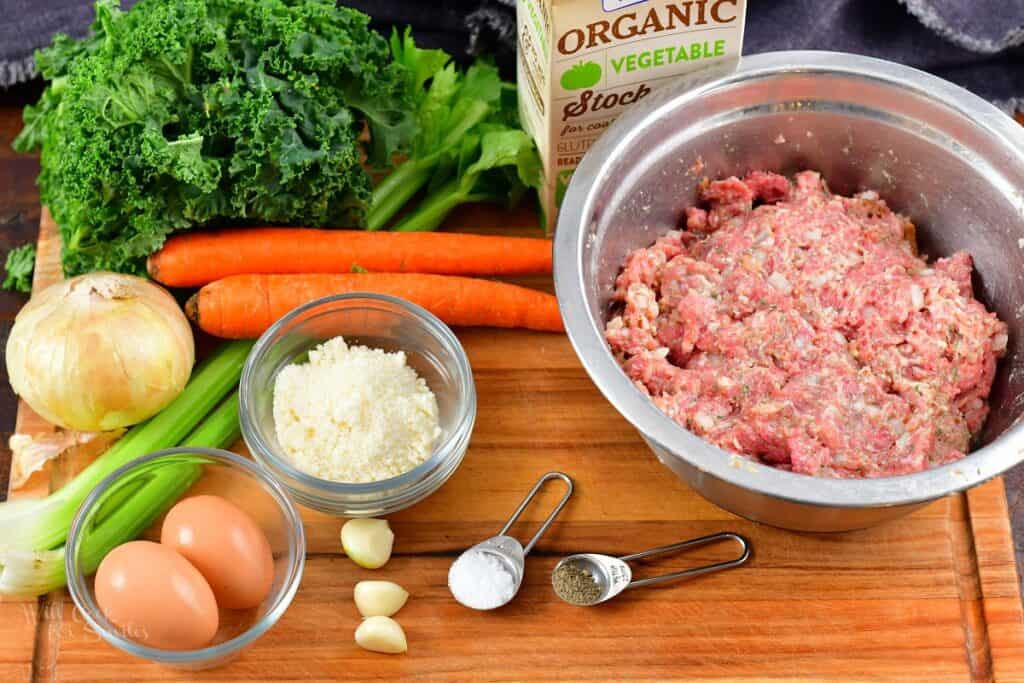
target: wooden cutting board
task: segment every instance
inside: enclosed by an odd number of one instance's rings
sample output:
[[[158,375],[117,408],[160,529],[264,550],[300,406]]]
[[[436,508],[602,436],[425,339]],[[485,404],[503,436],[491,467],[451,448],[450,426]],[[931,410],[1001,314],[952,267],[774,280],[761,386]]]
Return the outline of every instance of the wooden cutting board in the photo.
[[[34,602],[0,602],[0,675],[6,680],[216,680],[413,679],[446,681],[707,680],[953,681],[1024,680],[1024,621],[1002,480],[947,498],[909,516],[870,530],[830,535],[797,534],[745,521],[705,501],[657,462],[630,425],[605,401],[587,377],[564,335],[473,329],[458,332],[471,360],[479,393],[478,418],[468,455],[451,480],[429,499],[390,518],[396,535],[395,556],[383,570],[361,570],[340,554],[339,520],[303,509],[309,544],[305,576],[292,606],[273,629],[237,660],[211,672],[185,673],[132,659],[107,645],[87,627],[63,590]],[[580,550],[622,554],[722,530],[737,531],[752,540],[753,558],[744,568],[663,587],[630,591],[599,608],[573,608],[557,601],[548,576],[558,557]],[[447,569],[459,551],[495,533],[539,475],[553,469],[570,473],[577,485],[573,501],[528,559],[524,587],[512,605],[491,613],[474,613],[455,604],[446,587]],[[360,651],[351,639],[360,619],[350,597],[355,581],[382,577],[402,583],[413,596],[397,617],[406,630],[410,649],[405,656],[387,656]],[[479,209],[461,213],[456,221],[462,228],[529,235],[532,215]],[[36,284],[39,288],[59,277],[56,228],[44,210]],[[14,497],[41,495],[64,480],[90,454],[80,453],[38,474]],[[733,546],[667,558],[638,570],[640,577],[724,557]],[[531,534],[563,491],[552,485],[513,532],[522,539]],[[22,405],[18,431],[42,431],[50,428]],[[550,279],[540,277],[529,284],[550,289]]]

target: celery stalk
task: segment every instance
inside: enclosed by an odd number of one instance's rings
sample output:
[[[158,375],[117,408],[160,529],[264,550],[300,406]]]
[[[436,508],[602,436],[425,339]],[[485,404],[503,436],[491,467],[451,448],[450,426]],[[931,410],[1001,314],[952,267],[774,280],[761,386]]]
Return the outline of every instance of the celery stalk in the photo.
[[[395,225],[392,230],[396,232],[414,232],[431,231],[437,229],[449,213],[460,204],[488,200],[491,196],[485,193],[473,193],[462,186],[465,184],[459,179],[446,184],[428,197],[418,206]]]
[[[117,507],[116,512],[96,525],[90,534],[82,550],[85,573],[92,573],[106,554],[116,546],[135,538],[147,528],[188,490],[202,474],[201,465],[183,464],[179,466],[162,468],[154,472],[153,477],[139,490],[126,497],[125,502]],[[65,545],[55,549],[39,551],[16,549],[0,549],[0,595],[42,595],[65,585]],[[240,435],[238,416],[238,393],[234,392],[181,442],[182,446],[225,448],[236,442]]]
[[[171,507],[203,475],[201,464],[183,464],[163,467],[154,471],[151,480],[116,508],[116,512],[96,526],[91,532],[83,549],[82,560],[86,574],[94,572],[103,557],[116,546],[135,538]],[[238,414],[238,393],[234,392],[227,400],[204,420],[180,445],[219,448],[230,446],[240,437]],[[201,461],[203,456],[197,456],[197,461]]]
[[[182,393],[157,415],[134,427],[65,486],[44,499],[11,501],[0,504],[0,550],[50,550],[63,544],[72,518],[81,502],[100,481],[114,470],[133,459],[158,450],[176,445],[192,431],[196,426],[238,383],[242,367],[253,342],[241,341],[224,344],[204,363],[197,367]]]
[[[414,196],[433,179],[444,159],[444,155],[458,149],[464,137],[491,112],[491,108],[486,103],[478,101],[468,103],[462,112],[462,116],[452,124],[448,132],[440,142],[435,152],[407,160],[381,181],[373,190],[370,207],[367,212],[365,219],[367,230],[379,230],[384,228],[387,222],[405,206],[409,201]]]
[[[212,448],[228,448],[241,438],[241,432],[238,414],[239,404],[239,393],[235,390],[227,399],[203,420],[197,428],[177,445],[182,447],[189,446]]]
[[[421,189],[431,180],[439,162],[439,154],[425,160],[407,161],[386,177],[374,188],[370,207],[365,216],[366,229],[371,231],[383,229],[388,221]]]
[[[32,597],[45,594],[66,584],[64,563],[65,547],[61,547],[55,550],[40,551],[18,550],[0,550],[0,596],[9,597]]]

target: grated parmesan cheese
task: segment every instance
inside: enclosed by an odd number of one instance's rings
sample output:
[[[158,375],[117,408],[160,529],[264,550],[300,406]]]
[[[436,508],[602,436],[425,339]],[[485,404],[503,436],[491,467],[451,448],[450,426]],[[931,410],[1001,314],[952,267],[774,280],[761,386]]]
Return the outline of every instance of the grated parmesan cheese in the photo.
[[[278,441],[293,465],[302,471],[319,478],[338,482],[363,483],[383,480],[405,473],[428,459],[441,432],[436,398],[424,380],[407,364],[405,352],[389,352],[364,346],[348,346],[342,337],[336,337],[312,349],[307,363],[288,365],[280,371],[274,383],[273,411]]]

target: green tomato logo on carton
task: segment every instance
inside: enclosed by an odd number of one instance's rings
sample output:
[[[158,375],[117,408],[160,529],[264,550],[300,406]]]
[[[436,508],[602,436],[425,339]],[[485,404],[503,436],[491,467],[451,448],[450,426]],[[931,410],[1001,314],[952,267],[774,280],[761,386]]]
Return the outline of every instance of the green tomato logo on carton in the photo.
[[[593,61],[588,61],[579,63],[564,71],[560,79],[560,83],[563,88],[567,90],[575,90],[593,87],[600,82],[602,75],[602,70],[600,65]]]

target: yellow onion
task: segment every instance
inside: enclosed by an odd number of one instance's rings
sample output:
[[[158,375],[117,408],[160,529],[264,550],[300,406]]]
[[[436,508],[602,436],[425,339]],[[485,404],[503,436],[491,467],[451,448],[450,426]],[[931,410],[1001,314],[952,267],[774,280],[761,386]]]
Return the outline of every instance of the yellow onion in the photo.
[[[189,378],[194,361],[194,343],[190,325],[172,296],[160,287],[139,277],[112,273],[91,273],[60,282],[33,296],[17,316],[6,346],[6,363],[12,389],[40,415],[57,426],[82,431],[103,431],[137,424],[158,412],[181,392]]]

